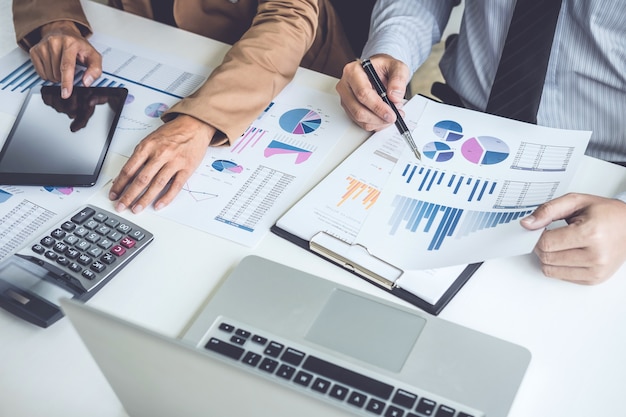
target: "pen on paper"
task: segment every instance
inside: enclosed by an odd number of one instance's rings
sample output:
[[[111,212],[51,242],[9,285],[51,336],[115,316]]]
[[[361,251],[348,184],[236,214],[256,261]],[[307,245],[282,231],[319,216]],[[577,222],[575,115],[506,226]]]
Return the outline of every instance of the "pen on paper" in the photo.
[[[395,124],[399,132],[403,137],[417,158],[421,161],[421,155],[405,122],[404,121],[395,105],[389,100],[386,89],[377,74],[370,60],[366,59],[360,62],[372,85],[378,94],[383,100],[392,109],[396,116],[396,120]]]

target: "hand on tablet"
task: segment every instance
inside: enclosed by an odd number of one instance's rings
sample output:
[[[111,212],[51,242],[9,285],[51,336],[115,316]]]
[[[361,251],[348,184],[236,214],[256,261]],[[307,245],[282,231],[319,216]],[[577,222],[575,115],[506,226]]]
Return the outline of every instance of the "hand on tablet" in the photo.
[[[41,40],[30,49],[29,53],[34,66],[39,76],[47,80],[61,83],[61,97],[66,98],[70,97],[73,88],[76,62],[83,64],[86,68],[81,80],[85,86],[89,86],[102,74],[102,58],[98,51],[86,40],[73,22],[69,21],[58,21],[44,25],[41,29]]]

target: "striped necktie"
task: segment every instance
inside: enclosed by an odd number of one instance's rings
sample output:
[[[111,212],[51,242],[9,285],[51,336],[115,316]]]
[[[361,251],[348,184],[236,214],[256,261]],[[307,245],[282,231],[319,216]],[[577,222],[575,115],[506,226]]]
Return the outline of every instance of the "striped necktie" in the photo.
[[[485,112],[509,118],[533,123],[537,122],[537,113],[542,93],[550,53],[562,0],[517,0],[500,61]]]

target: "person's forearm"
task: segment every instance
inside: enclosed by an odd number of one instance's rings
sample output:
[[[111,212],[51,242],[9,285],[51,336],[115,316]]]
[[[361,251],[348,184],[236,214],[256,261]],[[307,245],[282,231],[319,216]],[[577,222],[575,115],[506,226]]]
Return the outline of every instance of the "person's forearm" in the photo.
[[[376,54],[387,54],[405,63],[413,73],[423,62],[430,53],[432,46],[439,41],[449,18],[452,8],[457,4],[457,0],[378,0],[374,7],[369,37],[368,41],[363,50],[362,57],[366,58]]]
[[[66,20],[75,22],[80,31],[83,36],[89,36],[92,32],[90,26],[86,18],[79,0],[55,0],[53,3],[48,0],[32,0],[28,1],[18,0],[13,0],[12,10],[16,39],[19,46],[27,50],[40,41],[40,28],[52,22]]]
[[[293,0],[290,8],[285,7],[284,1],[264,1],[260,5],[252,26],[238,42],[227,53],[222,64],[215,69],[207,81],[195,93],[176,104],[164,117],[168,121],[170,113],[181,113],[190,115],[214,127],[225,134],[231,142],[240,136],[243,132],[293,78],[304,55],[313,42],[317,25],[317,2],[313,0]]]

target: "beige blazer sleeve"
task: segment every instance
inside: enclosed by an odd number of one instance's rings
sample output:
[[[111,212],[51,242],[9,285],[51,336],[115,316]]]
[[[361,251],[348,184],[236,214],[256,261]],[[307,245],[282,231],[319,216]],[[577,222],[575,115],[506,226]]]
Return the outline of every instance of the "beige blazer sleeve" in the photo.
[[[239,41],[235,43],[226,55],[221,65],[216,68],[205,83],[194,93],[177,104],[165,115],[165,119],[179,112],[190,115],[206,122],[225,134],[231,143],[242,134],[245,130],[275,97],[292,79],[302,59],[314,40],[317,26],[319,9],[317,0],[293,0],[287,1],[261,0],[251,26]],[[176,2],[176,7],[184,2]],[[176,8],[175,15],[178,19]]]
[[[178,114],[188,114],[209,124],[225,134],[230,143],[238,138],[284,87],[292,80],[299,65],[315,39],[320,9],[317,0],[239,0],[249,2],[252,13],[250,26],[239,40],[228,51],[223,61],[196,92],[176,104],[163,116],[166,121]],[[55,0],[53,8],[48,0],[14,0],[13,7],[17,41],[26,49],[39,41],[38,28],[47,23],[58,20],[73,20],[87,35],[92,32],[78,0]],[[174,14],[179,25],[184,28],[189,24],[209,24],[212,20],[220,18],[218,13],[208,15],[203,13],[202,1],[175,1]],[[126,0],[117,2],[126,10],[142,15],[152,15],[144,0]],[[219,1],[203,0],[208,3],[219,5]]]
[[[52,2],[49,0],[14,0],[12,6],[14,24],[17,44],[24,49],[28,50],[40,40],[39,28],[48,23],[61,20],[70,20],[75,22],[83,35],[87,37],[93,32],[86,18],[79,0],[55,0]]]

